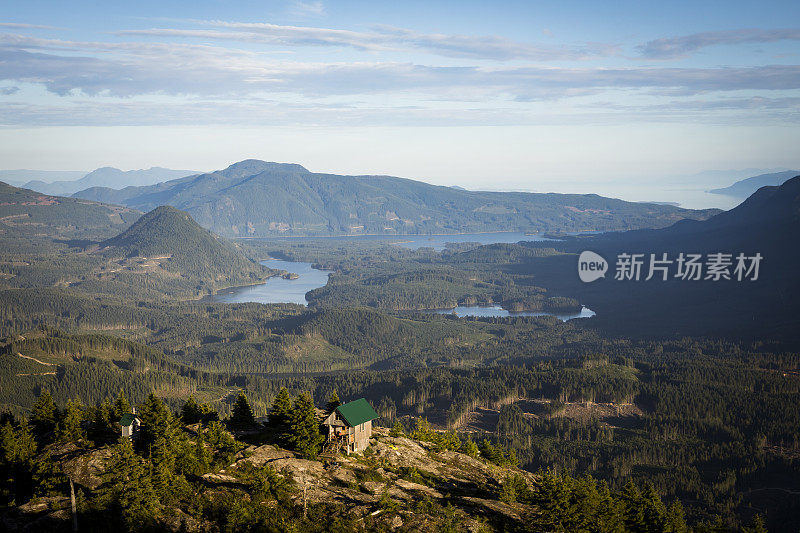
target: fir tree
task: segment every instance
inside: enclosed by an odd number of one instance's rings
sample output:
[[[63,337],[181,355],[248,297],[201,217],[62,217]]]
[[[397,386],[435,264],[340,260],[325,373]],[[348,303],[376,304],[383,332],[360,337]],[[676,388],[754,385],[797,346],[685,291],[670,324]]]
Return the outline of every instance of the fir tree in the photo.
[[[339,398],[337,392],[334,390],[329,399],[326,405],[325,411],[327,415],[331,414],[341,403]]]
[[[36,496],[50,496],[55,490],[58,485],[67,481],[67,479],[60,467],[53,459],[50,450],[43,454],[33,460],[31,472],[33,491]]]
[[[87,439],[86,433],[82,426],[84,416],[83,407],[77,400],[70,400],[65,408],[61,418],[56,427],[56,437],[58,441],[78,443]]]
[[[33,494],[34,489],[32,472],[34,459],[37,449],[37,444],[30,427],[24,417],[16,428],[10,422],[6,422],[0,430],[0,469],[3,473],[3,477],[0,481],[10,481],[13,488],[13,498],[19,503],[27,502]]]
[[[649,531],[662,531],[667,511],[660,497],[651,483],[647,483],[642,492],[643,515],[646,528]]]
[[[743,533],[768,533],[763,519],[760,515],[755,515],[749,527],[744,527],[742,530]],[[685,525],[684,530],[685,532]]]
[[[246,396],[241,390],[238,395],[232,411],[232,414],[228,422],[228,426],[233,429],[240,430],[246,430],[255,427],[255,421],[253,413]]]
[[[181,412],[181,418],[183,423],[189,425],[195,424],[201,421],[202,417],[202,412],[193,395],[191,394],[183,406]]]
[[[142,529],[153,522],[159,507],[158,499],[152,485],[148,470],[140,457],[135,454],[130,440],[121,436],[114,449],[104,475],[104,484],[101,490],[101,498],[105,500],[107,504],[118,507],[125,526],[129,530]]]
[[[675,501],[669,507],[665,518],[663,531],[666,533],[687,533],[688,529],[685,519],[685,514],[683,506],[679,501]],[[744,533],[766,533],[766,530],[747,532],[745,527]]]
[[[121,391],[118,396],[114,403],[114,415],[117,421],[123,416],[132,412],[132,408],[125,395],[124,392]]]
[[[142,421],[142,428],[140,440],[142,449],[149,459],[151,466],[152,485],[159,498],[169,500],[174,496],[177,486],[174,474],[175,466],[175,451],[173,447],[176,443],[175,434],[175,419],[160,398],[151,392],[141,409],[140,417]]]
[[[108,441],[116,435],[118,419],[115,419],[115,414],[114,409],[107,397],[94,411],[94,420],[92,438],[93,440]]]
[[[629,481],[625,486],[620,496],[623,504],[623,508],[625,524],[628,529],[635,531],[646,531],[645,512],[645,507],[643,498],[638,488],[634,483]]]
[[[461,452],[473,458],[477,458],[480,452],[478,447],[474,441],[469,437],[463,443],[461,448]]]
[[[31,410],[31,422],[36,429],[37,433],[41,435],[50,431],[54,430],[58,417],[58,410],[49,391],[46,390],[41,393]]]
[[[292,421],[288,439],[295,451],[305,458],[310,459],[316,458],[320,447],[324,439],[319,430],[319,423],[317,419],[313,401],[309,394],[303,393],[296,400],[292,412]]]
[[[282,387],[275,399],[269,413],[269,425],[274,428],[279,429],[285,429],[291,421],[292,404],[290,395],[288,389],[286,387]]]

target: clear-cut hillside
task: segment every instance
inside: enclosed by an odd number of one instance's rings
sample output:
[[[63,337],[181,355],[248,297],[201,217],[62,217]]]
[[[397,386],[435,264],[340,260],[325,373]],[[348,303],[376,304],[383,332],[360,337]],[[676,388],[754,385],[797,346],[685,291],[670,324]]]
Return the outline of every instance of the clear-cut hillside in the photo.
[[[0,236],[13,238],[28,237],[41,237],[75,239],[103,239],[116,234],[127,227],[141,215],[138,211],[116,205],[105,205],[97,202],[78,199],[46,195],[32,190],[16,187],[0,182]]]

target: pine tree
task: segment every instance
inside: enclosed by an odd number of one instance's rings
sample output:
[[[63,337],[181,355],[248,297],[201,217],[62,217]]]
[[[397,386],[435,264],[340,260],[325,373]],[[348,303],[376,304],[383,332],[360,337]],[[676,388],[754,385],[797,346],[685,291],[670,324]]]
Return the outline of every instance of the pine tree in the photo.
[[[667,511],[660,497],[651,483],[647,482],[642,493],[643,513],[645,525],[648,531],[662,531],[664,527],[664,523]]]
[[[92,438],[103,441],[107,441],[116,435],[118,427],[116,423],[114,409],[107,397],[94,411],[94,429]]]
[[[461,452],[473,458],[477,458],[480,452],[475,442],[469,437],[462,444]]]
[[[173,447],[176,441],[174,437],[175,431],[175,422],[172,414],[161,400],[154,393],[150,394],[141,408],[140,418],[142,422],[142,427],[140,441],[142,449],[149,459],[151,467],[152,486],[161,500],[169,500],[175,495],[176,481],[174,474],[175,466],[175,451]]]
[[[151,482],[148,470],[140,457],[134,453],[130,439],[121,437],[114,449],[104,475],[104,484],[101,490],[101,498],[105,500],[107,504],[118,506],[125,525],[128,530],[135,530],[142,529],[147,525],[152,523],[159,507],[158,499]]]
[[[685,519],[685,514],[683,506],[679,501],[675,501],[669,507],[665,518],[663,531],[666,533],[686,533],[688,529]],[[764,529],[763,531],[755,531],[751,533],[767,533]],[[744,533],[748,533],[746,530]]]
[[[646,531],[645,514],[645,505],[644,500],[638,488],[634,483],[629,481],[625,486],[621,494],[621,501],[623,505],[623,511],[626,527],[633,531]]]
[[[760,515],[755,515],[749,527],[745,527],[742,529],[742,533],[768,533],[763,519]]]
[[[123,416],[132,412],[132,408],[125,395],[124,392],[121,391],[118,396],[114,403],[114,414],[117,421]]]
[[[336,391],[334,390],[329,399],[326,405],[325,411],[328,416],[341,404],[340,400]]]
[[[84,416],[83,407],[78,400],[69,400],[60,419],[56,427],[56,437],[58,441],[77,443],[87,440],[87,436],[85,431],[82,426]]]
[[[232,429],[239,430],[247,430],[256,426],[253,413],[246,396],[241,390],[238,395],[232,411],[232,414],[228,422],[228,426]]]
[[[37,444],[27,420],[23,418],[17,427],[13,426],[10,422],[6,422],[0,430],[0,469],[3,473],[3,478],[8,478],[13,487],[13,497],[19,503],[27,502],[33,494],[34,490],[32,472],[34,459],[37,449]],[[0,479],[1,482],[7,479]]]
[[[41,393],[31,410],[31,422],[36,429],[37,433],[41,435],[50,431],[54,430],[56,422],[58,418],[58,410],[49,391],[46,390]]]
[[[288,389],[282,387],[275,399],[269,414],[269,425],[274,428],[279,429],[285,429],[291,421],[292,403]]]
[[[320,447],[324,439],[319,430],[319,426],[312,398],[308,393],[303,393],[296,400],[292,412],[292,421],[288,439],[295,451],[305,458],[310,459],[316,458]]]
[[[189,425],[195,424],[201,421],[202,417],[202,412],[193,395],[190,395],[182,408],[181,417],[183,423]]]

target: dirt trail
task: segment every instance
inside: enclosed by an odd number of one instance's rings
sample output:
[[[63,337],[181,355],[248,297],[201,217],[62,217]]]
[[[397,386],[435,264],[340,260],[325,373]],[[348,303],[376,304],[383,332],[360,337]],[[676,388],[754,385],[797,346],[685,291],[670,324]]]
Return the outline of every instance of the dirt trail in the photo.
[[[17,352],[17,356],[21,358],[28,359],[45,366],[57,366],[53,363],[45,362],[30,356],[27,356]]]

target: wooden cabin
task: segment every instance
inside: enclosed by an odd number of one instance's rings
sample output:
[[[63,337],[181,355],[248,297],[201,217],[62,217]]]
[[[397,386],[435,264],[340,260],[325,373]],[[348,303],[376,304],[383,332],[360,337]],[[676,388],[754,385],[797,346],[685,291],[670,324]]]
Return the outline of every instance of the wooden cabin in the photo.
[[[340,405],[324,419],[323,424],[328,429],[327,438],[329,446],[347,453],[360,453],[368,447],[372,431],[372,421],[380,417],[365,399],[361,398],[357,400]]]
[[[133,413],[127,413],[121,417],[119,422],[121,429],[121,436],[133,439],[137,435],[141,425],[141,420]]]

